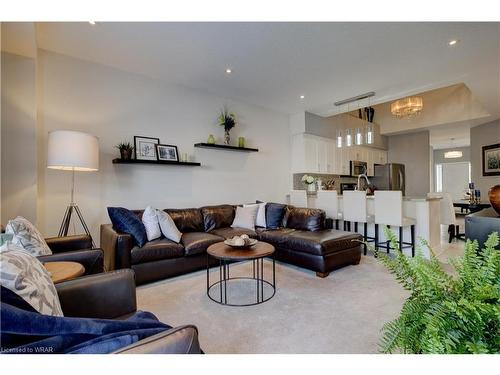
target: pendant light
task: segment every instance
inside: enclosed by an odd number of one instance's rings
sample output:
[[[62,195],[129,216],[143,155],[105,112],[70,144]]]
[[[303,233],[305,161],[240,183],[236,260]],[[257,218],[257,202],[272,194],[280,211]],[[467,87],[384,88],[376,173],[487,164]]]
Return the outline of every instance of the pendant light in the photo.
[[[337,130],[336,142],[337,148],[342,148],[343,140],[342,136],[342,132],[341,130]]]
[[[361,129],[359,127],[355,129],[355,144],[358,145],[362,145],[363,143],[363,135]]]
[[[373,144],[374,142],[374,138],[373,127],[370,123],[366,128],[366,143],[369,144]]]
[[[347,147],[351,147],[353,143],[351,131],[351,129],[347,129],[346,132],[346,145]]]
[[[461,158],[463,155],[462,151],[458,150],[452,150],[444,153],[444,158],[448,159],[453,158]],[[449,148],[454,148],[454,138],[451,138],[450,141],[451,147]]]

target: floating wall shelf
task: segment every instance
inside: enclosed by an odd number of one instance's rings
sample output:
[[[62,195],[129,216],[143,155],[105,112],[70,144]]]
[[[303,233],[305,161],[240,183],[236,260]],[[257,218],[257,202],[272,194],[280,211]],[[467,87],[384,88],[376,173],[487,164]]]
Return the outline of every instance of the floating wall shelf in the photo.
[[[186,162],[166,161],[158,160],[154,161],[144,160],[138,160],[134,159],[128,160],[123,160],[118,158],[112,160],[113,164],[150,164],[163,165],[184,166],[201,166],[201,163],[195,162]]]
[[[201,143],[196,143],[193,147],[201,148],[214,149],[231,151],[250,152],[257,152],[260,150],[253,148],[241,147],[226,145],[217,144]]]

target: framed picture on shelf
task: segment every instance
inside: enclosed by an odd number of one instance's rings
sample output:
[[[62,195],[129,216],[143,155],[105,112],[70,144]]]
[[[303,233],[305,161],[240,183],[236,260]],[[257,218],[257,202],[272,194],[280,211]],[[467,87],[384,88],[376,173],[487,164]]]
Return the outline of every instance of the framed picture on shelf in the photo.
[[[178,154],[177,146],[173,145],[157,144],[156,146],[158,158],[159,161],[172,161],[177,162],[179,161]]]
[[[134,136],[135,156],[137,160],[147,160],[154,161],[158,160],[157,155],[156,145],[158,145],[160,141],[159,138],[148,137],[140,136]]]
[[[482,156],[483,176],[500,176],[500,143],[482,147]]]

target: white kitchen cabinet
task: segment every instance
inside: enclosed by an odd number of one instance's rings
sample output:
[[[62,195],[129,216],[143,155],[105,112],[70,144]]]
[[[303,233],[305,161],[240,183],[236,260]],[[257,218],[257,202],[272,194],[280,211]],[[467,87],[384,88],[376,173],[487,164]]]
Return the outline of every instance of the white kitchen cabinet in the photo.
[[[330,140],[326,141],[327,152],[327,156],[326,173],[330,174],[334,174],[335,172],[335,165],[336,149],[336,145],[334,140]]]
[[[374,176],[374,164],[385,164],[387,161],[387,151],[361,146],[356,146],[337,148],[334,139],[326,138],[308,134],[302,133],[293,136],[291,142],[291,151],[292,173],[318,173],[342,175],[350,175],[350,160],[365,161],[368,165],[367,170],[369,176]]]
[[[319,173],[318,150],[318,144],[317,140],[311,137],[307,136],[304,139],[305,162],[304,164],[305,168],[305,172],[312,172]]]

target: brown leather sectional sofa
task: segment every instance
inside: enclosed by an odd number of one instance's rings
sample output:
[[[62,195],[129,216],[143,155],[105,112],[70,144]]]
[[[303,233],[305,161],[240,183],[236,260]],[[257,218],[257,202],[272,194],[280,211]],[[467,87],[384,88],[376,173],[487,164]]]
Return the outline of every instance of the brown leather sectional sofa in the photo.
[[[130,268],[135,271],[137,285],[187,273],[205,268],[207,260],[206,250],[210,245],[238,235],[244,234],[272,244],[276,247],[275,259],[315,271],[319,277],[326,277],[332,270],[353,264],[359,264],[362,247],[362,236],[358,234],[325,228],[325,213],[321,210],[286,206],[281,228],[275,229],[258,228],[254,231],[242,228],[231,228],[235,213],[235,205],[220,205],[197,208],[173,209],[165,210],[172,218],[178,228],[183,234],[179,244],[165,238],[161,238],[147,243],[142,247],[138,247],[130,235],[116,232],[110,224],[101,225],[101,247],[104,251],[106,270]],[[141,218],[143,210],[135,210],[136,214]],[[209,257],[212,266],[217,262]]]

